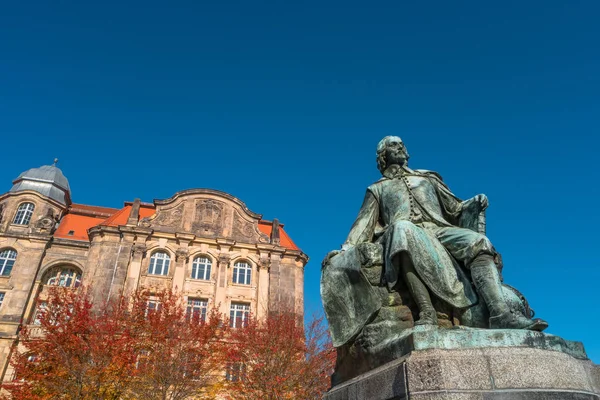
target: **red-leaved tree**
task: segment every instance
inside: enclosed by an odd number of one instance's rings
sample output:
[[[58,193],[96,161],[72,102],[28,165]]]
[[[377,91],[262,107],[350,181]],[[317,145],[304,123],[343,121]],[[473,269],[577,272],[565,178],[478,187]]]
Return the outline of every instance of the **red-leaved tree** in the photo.
[[[148,291],[138,293],[133,297],[132,324],[135,328],[140,349],[136,372],[136,376],[131,387],[131,398],[147,400],[182,400],[190,398],[214,398],[215,393],[219,391],[224,362],[224,347],[223,337],[227,333],[221,317],[216,311],[202,313],[186,308],[181,295],[171,290],[161,290],[150,295]]]
[[[208,312],[204,308],[186,307],[182,293],[171,290],[144,291],[102,307],[93,304],[85,289],[49,288],[48,298],[38,317],[38,325],[24,326],[13,350],[12,363],[15,379],[2,385],[13,400],[47,400],[51,399],[88,400],[171,400],[223,398],[238,399],[299,399],[306,400],[319,399],[328,387],[335,357],[328,333],[321,319],[314,319],[304,328],[295,314],[273,313],[264,320],[247,319],[247,326],[231,329],[216,311]]]
[[[209,314],[206,319],[197,314],[187,315],[181,294],[171,290],[158,291],[150,295],[148,291],[137,293],[129,298],[122,297],[114,303],[103,307],[94,306],[85,289],[50,288],[48,299],[37,316],[38,325],[26,326],[22,329],[19,342],[15,346],[11,362],[16,378],[2,386],[13,400],[33,400],[60,399],[83,400],[114,399],[173,400],[214,398],[214,393],[219,390],[224,362],[221,338],[226,333],[220,316],[215,312]]]
[[[127,323],[129,316],[124,303],[116,303],[112,307],[95,310],[86,291],[82,289],[78,291],[61,288],[50,288],[47,301],[38,318],[39,325],[22,327],[19,341],[15,345],[11,362],[15,375],[15,381],[3,385],[13,400],[36,400],[61,398],[68,399],[119,399],[125,394],[134,377],[135,368],[137,341],[135,334]]]
[[[330,387],[330,376],[333,371],[335,359],[335,352],[331,344],[328,331],[321,318],[315,318],[305,327],[299,323],[296,314],[282,312],[271,314],[264,320],[250,318],[245,327],[232,329],[229,337],[227,375],[228,381],[228,394],[231,399],[258,400],[300,399],[304,400],[321,399],[324,393]]]

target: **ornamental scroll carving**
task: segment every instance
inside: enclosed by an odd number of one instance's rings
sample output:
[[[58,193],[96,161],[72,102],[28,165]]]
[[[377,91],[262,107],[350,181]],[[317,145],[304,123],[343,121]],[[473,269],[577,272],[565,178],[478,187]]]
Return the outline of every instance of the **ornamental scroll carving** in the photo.
[[[160,209],[157,213],[156,217],[150,221],[150,225],[155,226],[159,226],[174,229],[181,229],[183,224],[184,203],[174,208],[168,209]]]
[[[236,210],[234,213],[233,225],[232,230],[233,238],[244,241],[249,242],[256,242],[265,243],[269,242],[269,237],[265,234],[259,231],[257,225],[257,221],[250,222],[242,218]]]
[[[57,219],[54,214],[54,211],[50,208],[48,208],[46,214],[35,223],[34,227],[34,231],[37,233],[46,234],[50,234],[55,231],[57,224]]]

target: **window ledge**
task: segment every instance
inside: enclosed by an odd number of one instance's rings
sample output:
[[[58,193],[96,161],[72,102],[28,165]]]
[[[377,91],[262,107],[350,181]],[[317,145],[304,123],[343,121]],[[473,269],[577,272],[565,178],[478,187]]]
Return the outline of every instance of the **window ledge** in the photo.
[[[250,288],[254,288],[256,287],[251,284],[243,284],[230,282],[230,286],[241,287]]]
[[[168,279],[172,279],[172,276],[168,275],[164,275],[154,274],[147,273],[143,275],[143,276],[151,278],[159,278]]]
[[[216,280],[211,280],[213,279],[208,280],[191,278],[185,278],[185,281],[188,282],[199,283],[212,284],[216,284]]]

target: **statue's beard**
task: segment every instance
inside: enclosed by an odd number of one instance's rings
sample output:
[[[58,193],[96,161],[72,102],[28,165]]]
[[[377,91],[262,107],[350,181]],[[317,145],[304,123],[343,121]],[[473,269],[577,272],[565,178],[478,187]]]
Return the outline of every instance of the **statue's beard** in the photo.
[[[391,160],[390,160],[386,163],[388,166],[393,165],[398,165],[401,167],[406,167],[408,163],[408,160],[406,156],[398,156],[400,157],[395,157]]]

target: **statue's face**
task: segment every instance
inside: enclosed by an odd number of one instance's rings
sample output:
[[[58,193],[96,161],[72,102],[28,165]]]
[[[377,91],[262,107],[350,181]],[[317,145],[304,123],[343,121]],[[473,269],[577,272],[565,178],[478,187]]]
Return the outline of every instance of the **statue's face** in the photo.
[[[396,164],[401,166],[405,164],[408,159],[408,155],[405,147],[402,141],[399,137],[390,137],[387,142],[385,152],[386,163],[388,166]]]

